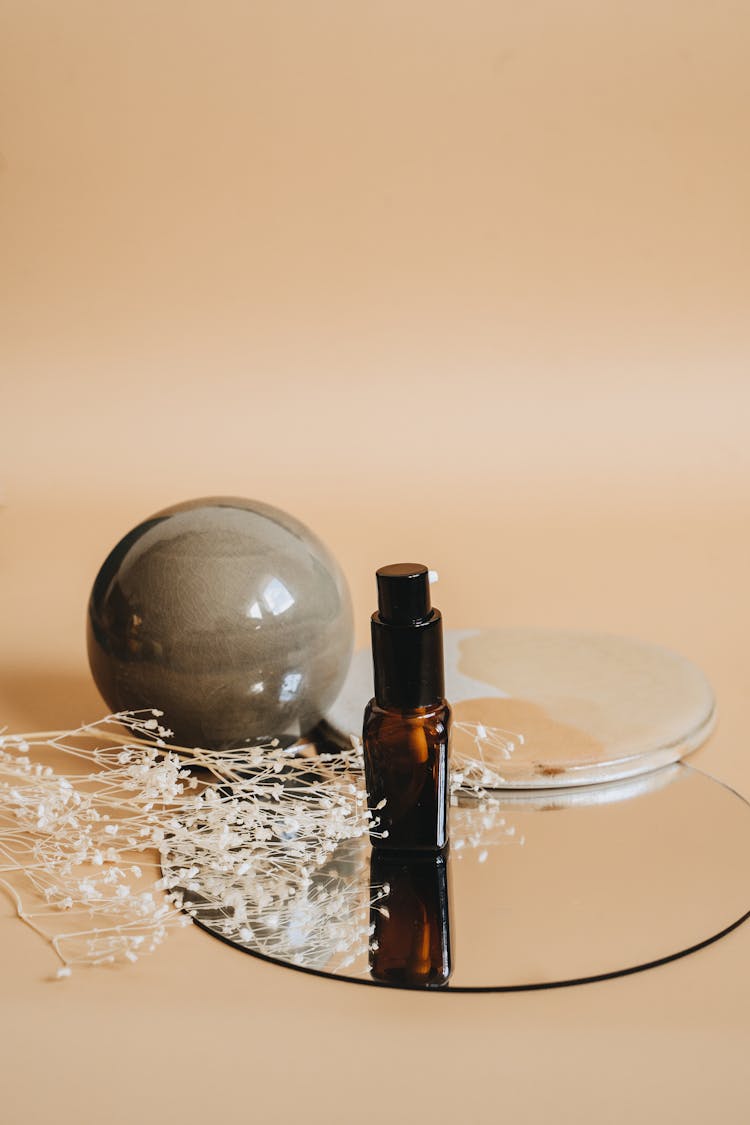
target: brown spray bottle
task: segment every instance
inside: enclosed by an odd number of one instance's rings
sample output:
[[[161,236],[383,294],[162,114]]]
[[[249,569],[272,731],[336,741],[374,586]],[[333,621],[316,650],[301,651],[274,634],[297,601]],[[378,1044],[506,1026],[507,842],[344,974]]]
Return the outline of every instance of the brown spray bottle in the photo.
[[[431,607],[429,573],[424,565],[403,563],[382,567],[377,571],[378,611],[372,615],[371,625],[375,694],[364,712],[363,745],[368,804],[373,818],[369,835],[375,848],[399,851],[440,851],[448,844],[448,746],[451,711],[445,697],[441,611]]]

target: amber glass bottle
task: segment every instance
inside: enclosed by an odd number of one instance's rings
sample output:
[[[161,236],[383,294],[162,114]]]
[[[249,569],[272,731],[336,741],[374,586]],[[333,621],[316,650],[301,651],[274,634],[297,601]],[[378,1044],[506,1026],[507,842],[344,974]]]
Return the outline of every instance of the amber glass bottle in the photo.
[[[371,618],[375,695],[366,708],[363,729],[363,743],[368,803],[372,814],[371,841],[376,848],[404,851],[437,851],[448,843],[448,748],[451,711],[444,697],[444,680],[441,614],[430,606],[429,571],[421,564],[394,564],[377,570],[379,609]]]
[[[370,883],[372,904],[370,910],[372,937],[369,956],[370,973],[375,980],[400,987],[423,988],[442,987],[447,983],[451,972],[447,862],[447,852],[407,854],[374,849],[371,856]]]

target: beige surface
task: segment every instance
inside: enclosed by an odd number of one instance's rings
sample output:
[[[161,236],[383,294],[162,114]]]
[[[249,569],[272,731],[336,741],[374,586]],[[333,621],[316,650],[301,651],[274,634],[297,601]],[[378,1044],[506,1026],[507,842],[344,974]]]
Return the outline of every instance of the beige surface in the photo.
[[[0,720],[17,729],[72,722],[99,712],[86,670],[81,622],[89,585],[105,552],[133,522],[173,500],[218,492],[257,496],[295,512],[325,538],[350,576],[363,640],[376,564],[418,555],[441,572],[440,603],[450,625],[573,625],[638,635],[678,649],[706,669],[719,695],[721,726],[697,762],[750,794],[746,744],[750,455],[749,319],[750,75],[746,62],[750,9],[738,3],[473,4],[0,2],[0,448],[4,510],[0,516]],[[51,957],[0,901],[1,1119],[7,1123],[234,1119],[360,1121],[408,1120],[414,1105],[437,1121],[692,1122],[741,1119],[746,1110],[750,928],[688,959],[638,977],[549,994],[463,997],[401,996],[311,979],[248,959],[192,930],[171,938],[159,954],[127,971],[82,973],[62,985],[45,984]]]

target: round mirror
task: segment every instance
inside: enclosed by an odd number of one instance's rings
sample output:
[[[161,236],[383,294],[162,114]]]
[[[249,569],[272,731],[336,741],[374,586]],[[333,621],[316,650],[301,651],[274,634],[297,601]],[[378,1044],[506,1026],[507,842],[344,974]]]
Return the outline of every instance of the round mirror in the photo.
[[[485,629],[445,631],[446,694],[453,708],[451,755],[454,770],[465,760],[482,760],[488,773],[482,784],[502,788],[541,788],[574,786],[632,777],[676,761],[703,743],[715,725],[714,693],[702,672],[685,658],[662,647],[629,638],[588,632],[536,629]],[[355,653],[341,693],[327,717],[334,738],[347,745],[352,737],[361,737],[363,709],[373,693],[372,659],[368,649]]]
[[[679,763],[631,781],[567,790],[496,794],[494,799],[465,800],[451,809],[450,848],[445,856],[411,860],[374,854],[365,837],[346,842],[316,867],[314,856],[299,855],[298,863],[310,863],[311,877],[304,896],[258,892],[250,874],[244,884],[232,874],[231,895],[223,892],[220,875],[201,866],[197,840],[193,867],[188,843],[163,861],[164,872],[182,887],[185,905],[202,928],[247,952],[301,970],[373,985],[471,991],[535,989],[589,981],[637,971],[697,950],[737,926],[750,912],[746,858],[750,850],[750,809],[744,798],[702,773]]]

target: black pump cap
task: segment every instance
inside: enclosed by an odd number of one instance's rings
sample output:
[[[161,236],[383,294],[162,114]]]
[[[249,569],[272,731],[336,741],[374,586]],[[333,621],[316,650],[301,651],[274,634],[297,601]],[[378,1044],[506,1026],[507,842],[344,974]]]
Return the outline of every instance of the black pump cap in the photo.
[[[442,622],[440,611],[431,607],[428,568],[422,564],[402,563],[382,567],[377,572],[379,610],[372,615],[371,624],[375,695],[376,703],[387,709],[410,710],[434,705],[444,697]]]
[[[378,610],[382,622],[393,625],[414,625],[427,620],[432,614],[428,568],[422,564],[408,563],[398,563],[379,568],[376,573],[378,593]]]

